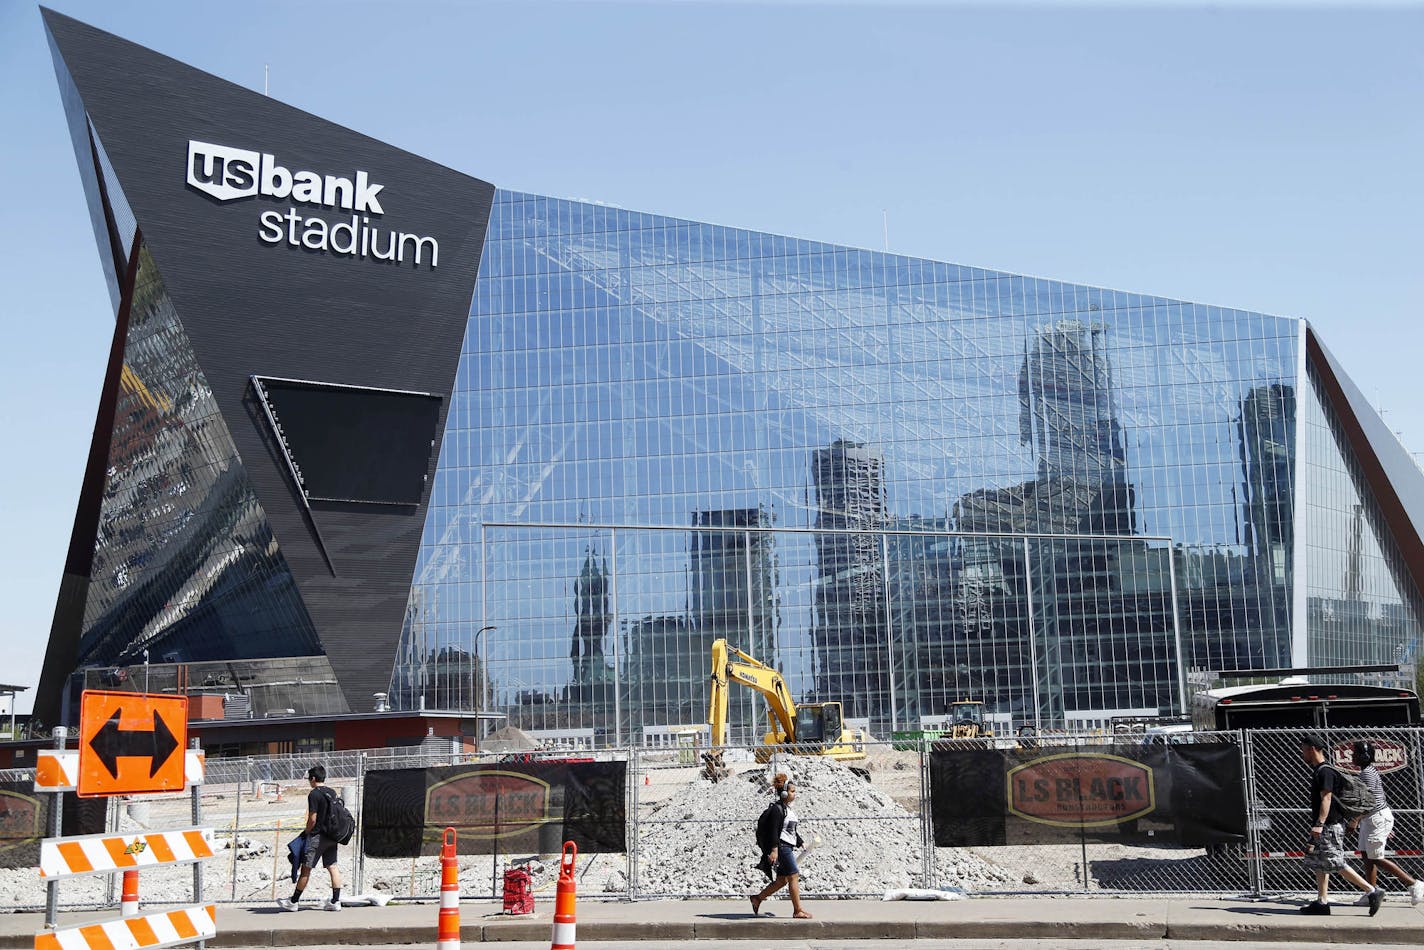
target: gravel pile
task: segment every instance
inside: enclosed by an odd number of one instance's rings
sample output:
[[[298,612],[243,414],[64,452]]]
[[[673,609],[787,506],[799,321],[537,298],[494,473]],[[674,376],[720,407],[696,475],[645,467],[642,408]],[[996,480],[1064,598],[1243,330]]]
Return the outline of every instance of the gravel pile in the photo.
[[[765,885],[765,878],[756,868],[755,820],[771,800],[768,779],[775,769],[789,773],[798,790],[793,808],[801,822],[800,832],[808,847],[798,858],[803,892],[816,895],[878,895],[889,889],[922,886],[922,851],[919,819],[844,763],[797,756],[772,767],[758,767],[714,784],[705,780],[694,781],[653,806],[640,827],[639,869],[643,893],[749,893]],[[1010,880],[1010,874],[965,851],[939,850],[952,873],[940,882],[967,888]]]

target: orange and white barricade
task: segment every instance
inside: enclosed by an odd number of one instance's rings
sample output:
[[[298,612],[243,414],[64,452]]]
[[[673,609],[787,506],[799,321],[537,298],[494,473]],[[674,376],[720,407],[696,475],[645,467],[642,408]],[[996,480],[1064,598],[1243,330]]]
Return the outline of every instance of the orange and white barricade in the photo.
[[[47,880],[105,872],[137,870],[146,867],[199,862],[214,857],[213,829],[207,826],[183,829],[116,835],[104,834],[42,840],[40,852],[40,875]]]
[[[79,750],[47,749],[37,751],[36,769],[34,787],[36,792],[71,792],[78,790],[79,764]],[[205,754],[202,750],[184,750],[184,780],[187,785],[200,785],[205,783]]]
[[[148,950],[215,938],[216,934],[215,909],[213,905],[199,906],[123,918],[36,934],[34,945],[35,950]]]
[[[441,870],[442,874],[436,950],[460,950],[460,913],[459,908],[460,896],[458,876],[459,870],[456,849],[456,830],[452,827],[447,827],[444,832],[441,854]]]
[[[551,950],[575,950],[576,928],[576,882],[574,877],[577,849],[574,842],[567,840],[564,844],[557,887]]]

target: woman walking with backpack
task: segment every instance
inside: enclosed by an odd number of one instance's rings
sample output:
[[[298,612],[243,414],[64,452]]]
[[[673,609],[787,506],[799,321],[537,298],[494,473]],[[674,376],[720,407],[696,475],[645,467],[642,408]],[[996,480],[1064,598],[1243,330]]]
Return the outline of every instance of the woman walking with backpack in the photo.
[[[772,864],[776,878],[760,892],[750,897],[753,913],[759,916],[761,904],[784,886],[788,888],[793,908],[793,918],[810,919],[811,915],[801,906],[799,886],[799,869],[795,856],[795,849],[801,846],[802,841],[797,831],[799,819],[791,807],[796,798],[796,785],[788,781],[777,790],[777,800],[768,807],[758,822],[758,847],[764,859]]]

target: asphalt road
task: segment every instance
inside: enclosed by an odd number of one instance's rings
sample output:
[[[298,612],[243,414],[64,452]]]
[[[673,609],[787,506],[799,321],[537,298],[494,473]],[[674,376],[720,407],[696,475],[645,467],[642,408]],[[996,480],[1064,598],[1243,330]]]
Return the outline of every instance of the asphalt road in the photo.
[[[1151,941],[1106,941],[1018,940],[996,941],[962,940],[922,940],[906,942],[902,940],[860,941],[792,941],[776,942],[776,950],[895,950],[902,947],[912,947],[918,950],[1287,950],[1348,950],[1355,945],[1347,943],[1284,943],[1280,941],[1238,941],[1224,942],[1189,940]],[[764,945],[754,940],[698,940],[682,945],[690,950],[721,948],[728,950],[759,950]],[[649,941],[603,942],[579,940],[579,950],[648,950]],[[497,945],[503,950],[549,950],[549,941],[501,943]],[[1420,950],[1415,944],[1369,944],[1369,950]],[[364,947],[360,950],[399,950],[412,945],[393,945],[386,947]],[[349,946],[333,945],[303,950],[352,950]]]

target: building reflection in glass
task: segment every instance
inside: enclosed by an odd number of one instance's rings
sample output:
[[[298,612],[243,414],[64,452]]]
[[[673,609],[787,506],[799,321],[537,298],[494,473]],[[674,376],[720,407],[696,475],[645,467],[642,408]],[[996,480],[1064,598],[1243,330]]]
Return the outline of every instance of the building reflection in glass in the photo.
[[[983,699],[1000,722],[1094,723],[1117,711],[1170,711],[1178,701],[1178,666],[1241,667],[1389,654],[1420,633],[1421,602],[1326,400],[1300,371],[1300,321],[842,247],[512,192],[497,194],[411,600],[456,647],[484,623],[500,628],[487,644],[495,703],[519,724],[638,741],[643,730],[693,727],[704,720],[709,639],[721,634],[782,668],[799,699],[840,699],[879,731],[916,726],[959,698]],[[610,689],[590,697],[582,646],[600,631]],[[1297,565],[1303,523],[1333,526],[1308,536],[1305,577]]]

